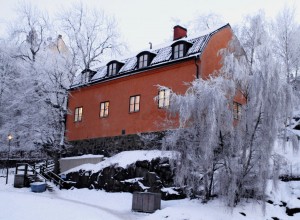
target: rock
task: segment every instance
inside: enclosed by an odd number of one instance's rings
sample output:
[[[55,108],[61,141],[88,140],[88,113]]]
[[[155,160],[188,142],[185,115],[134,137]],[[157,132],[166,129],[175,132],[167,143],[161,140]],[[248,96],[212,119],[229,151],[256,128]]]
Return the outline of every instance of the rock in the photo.
[[[247,215],[243,212],[238,212],[242,215],[245,216]]]
[[[149,170],[149,161],[146,160],[142,161],[136,161],[135,165],[136,163],[136,167],[139,167],[144,168],[148,170]]]
[[[270,200],[265,201],[270,204],[273,204],[274,202]]]
[[[184,191],[180,188],[174,187],[173,178],[173,173],[170,166],[168,158],[157,158],[150,161],[145,160],[137,162],[128,166],[127,168],[119,167],[112,165],[87,176],[86,172],[82,171],[78,172],[70,173],[67,175],[71,180],[76,182],[76,187],[79,188],[86,187],[92,189],[103,189],[108,192],[141,192],[145,191],[150,192],[162,193],[162,199],[168,200],[175,199],[181,199],[186,198]],[[162,189],[167,187],[171,187],[174,193],[166,192],[162,191]]]
[[[289,209],[291,208],[286,207],[286,213],[288,216],[292,216],[297,213],[300,213],[300,208],[295,208]]]
[[[161,191],[162,197],[160,197],[164,200],[175,200],[182,199],[186,198],[186,194],[184,192],[182,188],[178,187],[170,187],[171,191],[169,190],[165,190],[165,188],[162,188]]]

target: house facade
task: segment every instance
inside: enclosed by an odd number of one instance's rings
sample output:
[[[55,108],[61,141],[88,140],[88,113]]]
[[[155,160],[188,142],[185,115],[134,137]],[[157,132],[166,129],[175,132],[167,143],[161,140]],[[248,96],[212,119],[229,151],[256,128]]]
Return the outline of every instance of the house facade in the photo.
[[[112,60],[105,65],[94,70],[86,70],[78,75],[69,92],[68,108],[71,113],[67,115],[66,128],[66,140],[73,144],[79,153],[98,153],[102,150],[118,151],[132,149],[142,148],[143,144],[137,135],[141,133],[157,133],[176,127],[176,122],[171,126],[164,125],[167,107],[172,104],[169,99],[170,91],[182,94],[187,90],[187,84],[198,78],[206,79],[211,74],[220,69],[222,57],[218,52],[226,47],[233,36],[231,25],[227,24],[201,33],[195,37],[188,37],[186,29],[180,26],[174,26],[173,41],[167,44],[148,50],[144,50],[134,56],[124,60]],[[239,105],[237,105],[237,115]]]

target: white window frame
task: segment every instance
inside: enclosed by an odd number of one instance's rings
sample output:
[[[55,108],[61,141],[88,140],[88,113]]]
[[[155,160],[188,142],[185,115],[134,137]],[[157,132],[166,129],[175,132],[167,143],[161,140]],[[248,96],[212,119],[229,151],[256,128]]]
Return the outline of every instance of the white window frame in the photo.
[[[74,113],[74,122],[81,122],[82,120],[83,111],[83,107],[76,107]]]
[[[99,113],[100,118],[105,118],[109,116],[109,103],[110,105],[109,101],[104,101],[106,102],[101,102],[100,105],[100,115]]]
[[[135,96],[130,96],[129,103],[129,113],[133,113],[141,111],[140,110],[140,102],[141,96],[139,95],[133,95]]]
[[[170,105],[170,96],[171,90],[167,88],[165,89],[161,89],[158,93],[158,108],[168,108]]]
[[[148,54],[144,54],[140,56],[139,57],[139,66],[137,67],[142,68],[149,66],[148,65],[149,55]]]
[[[113,76],[117,74],[117,63],[113,62],[115,63],[111,63],[108,67],[108,76]]]
[[[184,57],[184,51],[185,45],[182,43],[175,45],[174,48],[173,55],[174,59],[178,59],[179,58]]]

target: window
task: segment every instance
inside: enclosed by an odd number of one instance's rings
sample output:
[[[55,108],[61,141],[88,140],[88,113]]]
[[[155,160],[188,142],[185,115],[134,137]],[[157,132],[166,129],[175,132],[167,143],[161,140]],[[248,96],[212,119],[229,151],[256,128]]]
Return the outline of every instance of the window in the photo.
[[[241,119],[241,109],[242,105],[236,102],[234,102],[233,105],[233,115],[234,119],[239,120]]]
[[[172,54],[173,52],[172,57],[174,59],[176,59],[184,57],[187,53],[189,49],[193,44],[187,41],[183,40],[179,41],[178,41],[173,44],[172,45]]]
[[[139,68],[147,67],[148,65],[148,54],[144,54],[144,55],[139,56],[139,60],[138,67]]]
[[[112,60],[114,61],[110,61],[107,65],[107,76],[114,76],[119,73],[120,70],[124,64],[123,62],[120,62],[116,60]]]
[[[158,98],[158,107],[161,108],[167,108],[170,104],[170,89],[163,89],[159,91]]]
[[[184,52],[184,45],[182,42],[181,44],[175,45],[173,51],[173,58],[175,59],[183,57],[185,55]]]
[[[83,107],[76,107],[75,109],[74,120],[75,122],[79,122],[83,120],[82,119]]]
[[[100,117],[103,118],[108,117],[109,113],[109,101],[105,101],[107,102],[101,102],[100,105]]]
[[[156,55],[156,54],[150,51],[144,51],[140,53],[137,56],[137,69],[139,69],[144,68],[149,66],[153,59]]]
[[[89,69],[86,69],[81,72],[82,76],[82,83],[86,83],[90,82],[92,78],[96,73],[96,71],[93,71]]]
[[[81,78],[81,83],[85,83],[89,82],[89,78],[88,73],[82,73]]]
[[[129,110],[130,113],[137,112],[140,110],[140,95],[135,95],[137,96],[132,96],[130,97]]]
[[[108,76],[111,76],[116,75],[117,71],[117,63],[111,63],[108,67]]]

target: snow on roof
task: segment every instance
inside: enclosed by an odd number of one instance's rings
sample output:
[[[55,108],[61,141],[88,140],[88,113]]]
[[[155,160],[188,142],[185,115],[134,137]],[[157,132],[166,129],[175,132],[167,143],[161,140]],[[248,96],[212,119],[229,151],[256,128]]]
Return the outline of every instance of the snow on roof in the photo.
[[[101,66],[103,67],[99,67],[96,71],[97,71],[95,75],[93,76],[91,80],[94,80],[99,78],[103,78],[106,74],[106,70],[107,70],[106,66]]]
[[[66,174],[71,172],[75,172],[81,170],[96,172],[103,169],[103,168],[114,165],[120,167],[125,168],[129,165],[135,163],[136,161],[151,160],[157,158],[165,157],[169,158],[173,158],[176,156],[176,152],[169,151],[151,150],[137,150],[135,151],[125,151],[115,155],[97,164],[87,164],[81,165],[71,169],[64,172],[62,173]]]
[[[215,27],[201,32],[196,36],[187,37],[159,45],[150,50],[142,50],[137,53],[132,57],[124,59],[117,59],[117,61],[124,64],[119,71],[117,76],[121,76],[126,73],[133,72],[137,70],[137,55],[141,53],[146,51],[151,53],[156,54],[149,66],[144,69],[157,65],[173,61],[171,60],[172,55],[172,45],[177,42],[182,41],[188,42],[192,45],[187,52],[185,58],[197,55],[201,55],[211,36],[223,28],[229,26],[229,24],[224,25]],[[97,73],[93,76],[90,83],[99,81],[112,77],[107,75],[107,67],[106,65],[96,69],[94,68]],[[74,87],[80,86],[84,84],[81,80],[81,73],[76,78],[71,88],[76,88]]]

